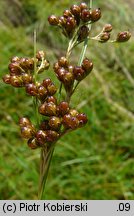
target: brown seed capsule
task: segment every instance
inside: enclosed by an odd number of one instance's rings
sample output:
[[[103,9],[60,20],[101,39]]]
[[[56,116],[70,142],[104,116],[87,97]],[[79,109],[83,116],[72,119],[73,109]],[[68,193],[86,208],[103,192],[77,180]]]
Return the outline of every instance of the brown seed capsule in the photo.
[[[61,67],[67,68],[69,64],[68,59],[67,61],[66,57],[60,57],[58,61],[58,66]]]
[[[52,15],[48,17],[48,21],[50,25],[52,25],[57,26],[59,23],[59,18],[57,16],[53,15]]]
[[[59,19],[59,24],[64,27],[66,26],[67,19],[63,16],[60,16]]]
[[[69,128],[74,129],[78,128],[79,124],[79,120],[75,117],[73,117],[69,114],[65,114],[67,115],[64,115],[63,120],[63,122],[62,122],[65,128]]]
[[[30,59],[26,58],[20,58],[20,59],[19,63],[21,68],[27,72],[27,70],[29,69],[28,66],[29,68],[28,60]]]
[[[64,10],[63,15],[66,19],[67,18],[70,16],[72,16],[72,15],[71,11],[67,9],[68,10]]]
[[[111,24],[106,24],[103,29],[103,32],[111,32],[112,30],[113,29]]]
[[[78,34],[78,41],[83,41],[84,40],[88,37],[89,33],[89,28],[85,25],[84,25],[80,27]]]
[[[70,65],[68,67],[68,71],[71,73],[73,73],[74,66]]]
[[[57,99],[53,96],[48,96],[47,99],[47,103],[52,102],[55,104],[57,104]]]
[[[55,131],[51,130],[47,130],[49,131],[46,131],[47,137],[46,138],[47,142],[51,142],[50,143],[54,142],[59,138],[59,134]]]
[[[122,32],[118,33],[116,41],[119,42],[125,42],[129,40],[131,36],[131,33],[127,31]]]
[[[76,20],[72,17],[68,17],[66,23],[65,28],[67,32],[71,32],[75,30],[74,29],[76,26]]]
[[[91,72],[93,68],[93,64],[92,61],[87,58],[85,58],[82,63],[82,67],[85,71],[87,76],[90,72]]]
[[[72,14],[76,17],[80,17],[80,14],[81,10],[79,6],[77,5],[72,5],[70,9]]]
[[[12,86],[17,87],[23,87],[23,81],[21,77],[22,76],[14,76],[16,75],[10,77],[10,82]]]
[[[59,69],[58,70],[56,73],[57,76],[60,81],[63,82],[64,81],[64,77],[65,75],[68,71],[64,68],[63,67]]]
[[[12,63],[17,62],[21,59],[20,58],[16,56],[15,56],[11,58],[11,61]]]
[[[22,127],[21,130],[21,134],[23,138],[27,139],[31,138],[35,135],[35,131],[33,127],[29,126],[25,126],[27,127]]]
[[[98,21],[101,17],[101,12],[100,8],[96,9],[95,9],[91,11],[91,21],[94,22]]]
[[[73,73],[71,73],[67,71],[63,77],[63,83],[65,87],[69,87],[73,84],[74,80],[74,77]]]
[[[47,134],[46,131],[40,130],[36,133],[35,137],[36,137],[38,143],[42,146],[46,143]]]
[[[24,73],[23,75],[22,73],[22,77],[21,75],[24,85],[34,82],[33,81],[33,77],[31,75]]]
[[[42,83],[42,84],[47,90],[48,84],[49,86],[52,82],[53,81],[49,78],[45,79],[44,79]]]
[[[10,75],[20,75],[22,71],[21,70],[19,63],[20,62],[12,62],[14,63],[10,63],[8,66],[8,67],[10,71]]]
[[[53,116],[51,117],[50,117],[49,121],[49,125],[52,130],[54,130],[59,131],[61,126],[61,119],[59,117]]]
[[[85,2],[81,2],[83,3],[80,3],[79,8],[80,6],[81,11],[85,9],[88,9],[88,7],[86,3]]]
[[[43,115],[50,116],[55,116],[56,114],[56,105],[52,102],[48,102],[50,103],[45,103],[40,106],[39,109],[39,113]]]
[[[43,86],[42,85],[38,87],[38,97],[41,99],[43,99],[47,97],[47,89]]]
[[[103,32],[100,37],[100,42],[104,42],[103,43],[108,41],[110,38],[110,33],[108,32]]]
[[[20,127],[29,127],[27,126],[31,127],[32,123],[31,122],[28,118],[24,117],[23,117],[19,119],[19,123]]]
[[[61,104],[58,105],[58,114],[61,116],[63,116],[69,112],[69,104],[67,102],[63,101],[59,103]]]
[[[79,114],[77,110],[73,109],[71,109],[70,108],[69,113],[72,117],[75,117]]]
[[[7,84],[11,84],[10,80],[11,76],[8,74],[4,75],[2,78],[4,83],[5,82]]]
[[[73,71],[74,77],[76,80],[80,81],[85,78],[86,74],[84,69],[83,71],[83,68],[80,66],[75,66]]]
[[[44,59],[46,55],[46,53],[42,50],[41,50],[37,52],[36,57],[39,61],[41,61],[43,57]]]
[[[83,22],[89,22],[91,19],[91,11],[90,11],[87,9],[83,9],[81,13],[81,18]]]
[[[83,113],[81,113],[76,116],[79,121],[79,127],[81,127],[87,123],[88,121],[87,116]]]
[[[50,83],[47,87],[47,93],[50,97],[51,96],[55,94],[57,90],[56,86],[52,83]]]
[[[33,83],[29,83],[31,84],[27,84],[26,87],[26,91],[29,95],[34,96],[36,96],[38,94],[38,90],[37,86]]]
[[[57,61],[55,64],[54,62],[53,68],[55,72],[56,73],[60,68],[59,64],[58,63]]]
[[[49,121],[50,120],[43,120],[40,125],[39,128],[44,131],[49,130],[50,130]]]
[[[31,149],[35,149],[39,147],[39,143],[38,143],[36,138],[30,138],[27,143],[28,145]]]

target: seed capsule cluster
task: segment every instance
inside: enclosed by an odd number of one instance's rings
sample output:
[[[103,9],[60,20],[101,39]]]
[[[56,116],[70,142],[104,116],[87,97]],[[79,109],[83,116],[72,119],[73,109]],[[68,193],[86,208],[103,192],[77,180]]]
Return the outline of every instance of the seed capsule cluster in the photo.
[[[91,10],[85,2],[82,3],[78,5],[73,5],[69,8],[71,9],[66,9],[63,13],[63,15],[59,17],[54,15],[49,16],[48,20],[50,24],[51,25],[58,26],[63,29],[63,33],[66,37],[71,38],[73,35],[76,29],[80,29],[78,31],[78,40],[82,41],[83,40],[86,38],[89,33],[89,29],[87,26],[88,23],[92,23],[97,21],[99,20],[101,16],[101,12],[100,8]]]
[[[21,134],[23,138],[27,139],[28,146],[32,149],[37,149],[35,148],[43,147],[48,144],[50,144],[57,141],[62,135],[64,132],[65,134],[67,130],[74,130],[83,126],[87,123],[87,118],[85,114],[84,113],[80,113],[74,109],[70,108],[68,103],[64,101],[63,101],[58,104],[55,97],[51,96],[44,103],[39,106],[39,113],[44,116],[45,116],[45,119],[41,121],[41,122],[38,129],[36,129],[28,118],[20,118],[19,123],[21,130]]]
[[[82,63],[82,66],[74,66],[70,65],[68,61],[65,57],[61,57],[54,65],[54,67],[53,67],[58,79],[62,82],[65,87],[66,90],[70,89],[72,86],[75,80],[80,81],[84,79],[92,70],[93,69],[93,65],[92,61],[87,58],[84,59]]]

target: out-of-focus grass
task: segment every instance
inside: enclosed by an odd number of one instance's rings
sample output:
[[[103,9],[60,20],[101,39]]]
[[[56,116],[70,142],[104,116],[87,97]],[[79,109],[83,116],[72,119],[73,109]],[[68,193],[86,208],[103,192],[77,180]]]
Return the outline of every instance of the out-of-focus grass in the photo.
[[[97,34],[101,29],[105,23],[112,23],[115,31],[112,36],[115,37],[117,32],[130,29],[132,33],[132,39],[127,43],[117,45],[111,44],[99,44],[89,40],[89,46],[86,55],[92,59],[94,63],[94,69],[90,76],[81,83],[72,99],[72,106],[76,107],[82,112],[87,113],[89,121],[86,127],[82,128],[67,135],[59,141],[55,150],[46,187],[46,199],[134,199],[133,183],[134,163],[134,104],[134,67],[133,54],[134,50],[133,29],[134,18],[133,14],[134,2],[121,0],[115,1],[111,0],[105,1],[96,0],[93,4],[97,7],[101,7],[103,15],[101,20],[93,26],[92,34]],[[0,199],[37,199],[39,164],[39,151],[31,151],[21,137],[17,123],[20,116],[30,116],[33,120],[32,102],[22,89],[17,90],[4,84],[0,81],[0,105],[1,103],[0,115]],[[26,0],[18,1],[13,1],[12,8],[6,6],[11,2],[2,0],[0,3],[0,10],[1,14],[0,23],[0,62],[1,68],[0,79],[7,71],[7,67],[10,57],[15,55],[22,56],[33,56],[33,28],[37,28],[38,41],[37,46],[40,49],[46,49],[47,56],[53,64],[57,56],[64,54],[67,46],[67,40],[63,38],[57,29],[49,26],[47,22],[47,17],[52,13],[60,15],[63,9],[69,6],[70,1],[46,1]],[[72,62],[77,64],[79,49],[72,54]],[[17,13],[16,6],[23,16],[23,20],[19,20],[19,14]],[[49,72],[52,78],[58,83],[51,69]],[[75,0],[73,3],[79,2]]]

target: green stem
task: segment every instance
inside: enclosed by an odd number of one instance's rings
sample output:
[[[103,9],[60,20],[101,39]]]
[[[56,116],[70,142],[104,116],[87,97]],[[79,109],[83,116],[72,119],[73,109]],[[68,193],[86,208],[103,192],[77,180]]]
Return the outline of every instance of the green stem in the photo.
[[[54,150],[54,146],[56,145],[52,144],[54,145],[50,145],[52,146],[48,148],[43,148],[41,149],[41,153],[40,160],[41,158],[40,165],[40,179],[39,186],[38,195],[38,199],[41,200],[43,196],[43,193],[44,191],[47,178],[50,165],[52,157]]]

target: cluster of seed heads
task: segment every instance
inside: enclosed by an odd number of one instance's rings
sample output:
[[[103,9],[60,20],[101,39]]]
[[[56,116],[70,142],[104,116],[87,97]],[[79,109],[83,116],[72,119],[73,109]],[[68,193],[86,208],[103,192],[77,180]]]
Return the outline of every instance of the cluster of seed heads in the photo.
[[[82,3],[79,5],[72,5],[71,8],[64,11],[62,16],[59,17],[54,15],[49,16],[48,20],[51,25],[57,26],[61,28],[64,35],[70,40],[71,44],[68,49],[66,56],[60,57],[53,67],[55,73],[62,86],[63,85],[65,89],[67,96],[65,100],[58,100],[56,94],[57,88],[50,78],[47,78],[40,82],[37,81],[37,75],[48,69],[50,65],[48,60],[46,59],[46,55],[44,51],[40,51],[32,58],[25,58],[13,57],[9,65],[9,74],[7,74],[3,77],[3,81],[7,84],[9,84],[15,87],[24,87],[27,94],[31,96],[35,99],[38,110],[38,115],[42,118],[35,127],[30,120],[26,117],[20,118],[19,123],[21,130],[22,137],[28,140],[28,145],[31,149],[35,149],[40,147],[44,147],[51,144],[55,143],[59,138],[69,131],[74,130],[83,126],[87,123],[87,118],[84,113],[80,113],[75,109],[70,107],[70,99],[77,85],[82,80],[92,71],[93,67],[92,61],[87,58],[83,58],[81,64],[73,66],[69,61],[69,57],[73,48],[87,38],[90,39],[89,34],[90,30],[89,25],[97,21],[101,18],[101,12],[100,8],[96,9],[90,9],[86,3]],[[106,42],[110,39],[110,35],[112,30],[112,24],[106,24],[100,33],[100,34],[93,38],[90,38],[102,42]],[[116,40],[113,42],[123,42],[128,41],[131,36],[130,32],[126,31],[118,33]]]
[[[54,15],[49,16],[48,20],[51,25],[58,26],[62,29],[62,32],[66,37],[71,38],[76,30],[79,29],[78,32],[78,41],[82,41],[83,40],[88,36],[89,32],[88,24],[91,23],[95,22],[99,20],[101,16],[101,12],[100,8],[92,10],[90,9],[86,3],[82,3],[79,5],[72,5],[70,9],[66,9],[63,13],[63,15],[59,17]]]
[[[74,130],[83,126],[87,123],[87,118],[84,113],[80,113],[74,109],[72,109],[67,101],[57,102],[57,99],[55,95],[57,91],[57,89],[55,85],[50,78],[47,78],[42,81],[42,83],[36,81],[34,75],[34,64],[36,61],[36,70],[38,74],[49,68],[49,62],[45,58],[45,54],[43,51],[39,51],[36,55],[36,59],[32,58],[25,58],[13,57],[9,66],[9,74],[7,74],[3,77],[3,81],[7,84],[10,84],[14,87],[25,87],[27,94],[34,97],[38,100],[38,114],[42,116],[41,120],[38,126],[34,126],[28,118],[24,117],[19,119],[19,124],[21,129],[21,133],[22,137],[28,140],[28,145],[31,149],[35,149],[39,147],[43,147],[48,144],[56,142],[63,134],[70,130]],[[60,76],[59,80],[64,83],[65,87],[70,88],[74,81],[74,79],[79,80],[83,79],[91,70],[93,66],[88,66],[93,64],[86,58],[83,62],[83,66],[79,68],[78,74],[76,71],[77,67],[70,66],[66,58],[62,56],[54,65],[54,69],[57,64],[59,71],[64,69],[63,73]],[[73,68],[70,72],[69,68]]]

